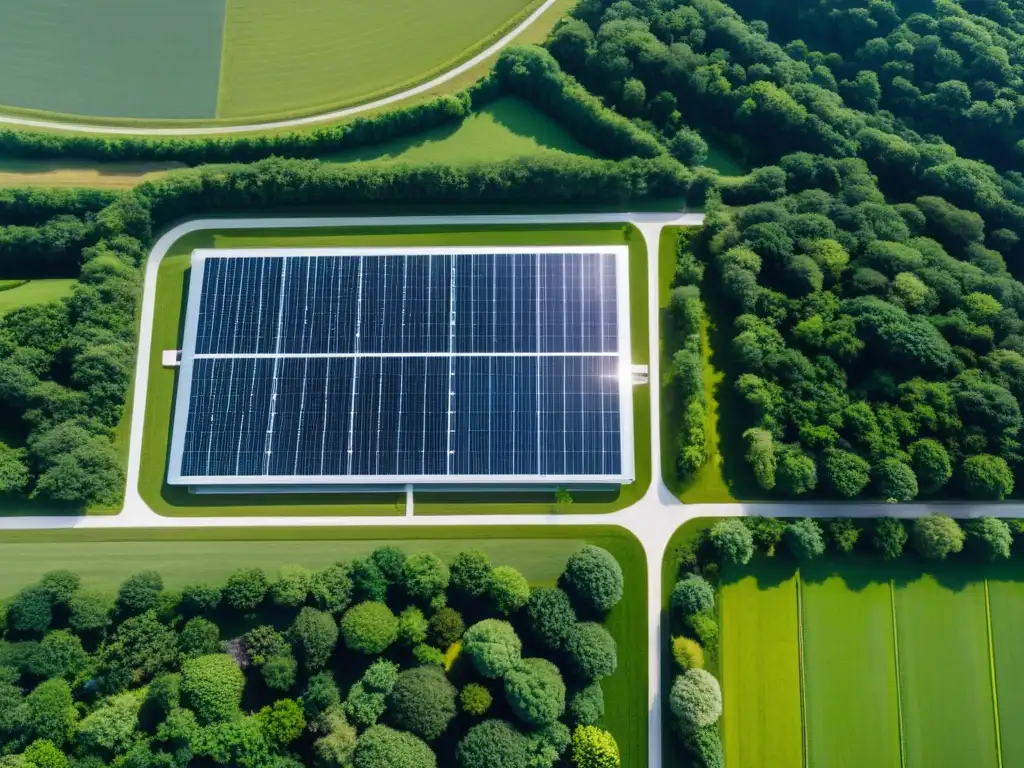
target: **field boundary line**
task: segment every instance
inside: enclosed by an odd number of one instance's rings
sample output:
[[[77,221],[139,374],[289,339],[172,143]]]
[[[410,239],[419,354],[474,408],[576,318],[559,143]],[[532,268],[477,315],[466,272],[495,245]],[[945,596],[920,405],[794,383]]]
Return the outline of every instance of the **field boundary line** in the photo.
[[[219,119],[221,108],[221,95],[224,89],[225,71],[225,54],[227,49],[228,27],[230,7],[232,0],[223,0],[223,10],[221,44],[218,72],[217,91],[217,96],[214,113],[214,120]]]
[[[796,575],[797,616],[798,630],[798,661],[801,719],[803,766],[807,768],[809,761],[809,732],[807,720],[806,691],[804,665],[804,633],[803,610],[802,579],[798,568]]]
[[[1003,760],[1001,744],[1001,729],[998,702],[998,697],[996,677],[994,647],[990,601],[989,581],[986,577],[984,581],[984,589],[988,648],[989,654],[989,662],[995,730],[998,766],[1003,768]]]
[[[899,647],[895,598],[895,587],[894,580],[890,579],[889,583],[890,591],[890,600],[893,632],[894,652],[894,658],[896,682],[897,715],[901,765],[905,767],[907,763],[902,705],[901,680],[899,658]]]

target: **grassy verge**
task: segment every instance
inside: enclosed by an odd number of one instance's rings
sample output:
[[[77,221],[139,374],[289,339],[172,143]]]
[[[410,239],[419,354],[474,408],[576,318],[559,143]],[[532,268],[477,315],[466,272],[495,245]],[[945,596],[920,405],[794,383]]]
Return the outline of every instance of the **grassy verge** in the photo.
[[[235,567],[260,566],[270,571],[284,563],[299,563],[311,568],[363,554],[384,542],[397,544],[411,551],[432,551],[449,558],[461,549],[478,548],[488,552],[495,563],[516,566],[536,585],[553,583],[569,555],[586,542],[606,548],[619,560],[627,579],[624,600],[607,616],[606,625],[620,648],[617,673],[602,681],[607,707],[604,726],[612,732],[621,748],[623,768],[647,768],[647,642],[645,554],[639,542],[627,531],[613,526],[560,527],[556,526],[506,528],[452,527],[416,529],[412,539],[409,530],[376,527],[372,528],[209,529],[195,530],[140,529],[100,531],[33,531],[0,533],[0,596],[6,596],[34,581],[49,568],[67,568],[81,574],[87,587],[112,588],[132,572],[143,569],[159,570],[172,590],[188,583],[223,580]]]
[[[72,287],[77,281],[73,279],[40,279],[27,281],[20,285],[4,290],[0,290],[0,316],[22,307],[54,301],[65,297],[70,296]]]
[[[676,431],[680,422],[682,406],[675,389],[663,374],[661,385],[661,465],[662,477],[667,487],[685,503],[725,503],[735,501],[723,474],[723,463],[719,434],[719,391],[724,385],[724,374],[714,365],[712,340],[715,329],[710,313],[706,311],[701,330],[701,348],[703,357],[705,398],[708,405],[705,423],[708,459],[693,477],[684,481],[679,478],[676,469]],[[661,370],[667,373],[674,353],[683,343],[673,331],[667,311],[676,268],[676,239],[679,228],[665,227],[659,244],[658,275],[659,315],[661,332],[659,345]],[[702,299],[707,307],[708,301],[707,291],[702,290]]]
[[[402,228],[400,232],[365,229],[211,231],[191,233],[172,246],[159,269],[155,317],[162,319],[154,328],[139,490],[150,507],[160,514],[191,516],[224,515],[383,515],[404,513],[404,496],[383,494],[345,495],[307,494],[255,496],[190,494],[185,488],[168,486],[164,482],[178,369],[164,369],[160,363],[163,349],[179,349],[191,250],[200,247],[311,246],[507,245],[575,245],[627,243],[630,247],[631,338],[634,362],[647,362],[646,284],[646,257],[642,237],[630,227],[619,225],[592,225],[577,227],[560,225],[535,227]],[[634,388],[634,439],[637,480],[615,491],[578,493],[566,512],[607,512],[627,506],[644,494],[651,477],[649,443],[650,416],[649,391],[644,387]],[[421,493],[416,498],[417,514],[543,513],[553,510],[554,494],[506,494],[499,495]]]

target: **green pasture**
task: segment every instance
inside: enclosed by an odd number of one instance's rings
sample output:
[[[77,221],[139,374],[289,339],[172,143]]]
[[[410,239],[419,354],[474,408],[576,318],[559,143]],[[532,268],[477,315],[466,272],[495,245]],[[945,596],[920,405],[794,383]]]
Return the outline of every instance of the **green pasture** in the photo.
[[[155,119],[215,118],[224,20],[224,0],[87,0],[0,0],[0,106],[84,116]]]
[[[290,113],[309,112],[362,102],[425,80],[474,54],[514,24],[532,4],[529,0],[495,0],[483,4],[466,0],[376,0],[372,2],[339,2],[335,0],[305,0],[299,4],[284,0],[227,0],[227,7],[217,117],[225,118],[282,116]]]
[[[801,568],[803,610],[805,715],[807,723],[808,765],[835,768],[901,768],[901,759],[892,591],[888,582],[869,582],[850,587],[844,577],[850,574],[845,568],[838,573],[828,564],[812,563]]]
[[[22,307],[51,301],[70,296],[72,287],[77,281],[73,279],[40,279],[27,281],[20,285],[7,289],[0,289],[0,316]]]
[[[375,160],[391,162],[461,164],[506,160],[552,152],[594,156],[592,151],[572,138],[561,125],[529,103],[514,97],[502,97],[474,112],[460,123],[436,128],[412,136],[324,156],[320,159],[335,162],[351,162]]]
[[[561,225],[544,227],[469,227],[453,228],[405,227],[388,231],[381,228],[298,230],[231,230],[195,232],[173,244],[159,268],[155,317],[162,319],[154,326],[139,492],[154,511],[171,516],[246,515],[404,515],[404,495],[372,494],[341,496],[337,494],[197,495],[165,483],[173,404],[178,369],[163,369],[161,361],[162,349],[179,349],[191,250],[201,247],[265,247],[463,245],[573,245],[626,243],[630,246],[631,339],[634,362],[646,362],[648,353],[646,254],[641,235],[623,225],[590,225],[579,227]],[[620,489],[577,493],[572,504],[558,511],[581,513],[606,512],[626,507],[642,496],[651,481],[649,389],[639,386],[634,391],[634,437],[637,481]],[[414,509],[417,514],[545,513],[555,511],[553,494],[522,493],[493,495],[418,492]]]
[[[792,568],[785,561],[765,561],[758,564],[754,574],[729,573],[720,591],[719,619],[722,639],[720,673],[724,703],[722,734],[727,765],[739,768],[801,768],[803,764],[797,579]]]
[[[0,599],[37,580],[47,569],[64,568],[80,573],[86,586],[113,590],[127,575],[140,570],[159,570],[170,590],[190,584],[223,581],[235,568],[259,566],[271,572],[284,563],[316,567],[361,555],[384,543],[396,544],[410,551],[432,551],[447,559],[460,550],[475,548],[488,552],[494,563],[516,566],[534,585],[553,584],[569,555],[588,542],[608,549],[619,560],[625,574],[626,596],[605,620],[620,649],[617,673],[602,681],[608,710],[603,725],[613,733],[622,752],[622,768],[647,768],[647,676],[646,561],[642,546],[629,532],[613,526],[539,526],[489,529],[456,527],[403,529],[397,526],[385,528],[254,528],[82,530],[0,532]]]
[[[1006,726],[1000,728],[1001,753],[1004,766],[1024,765],[1024,730],[1011,725],[1024,722],[1024,687],[1021,683],[1024,678],[1024,582],[996,577],[988,581],[991,629],[999,723]]]

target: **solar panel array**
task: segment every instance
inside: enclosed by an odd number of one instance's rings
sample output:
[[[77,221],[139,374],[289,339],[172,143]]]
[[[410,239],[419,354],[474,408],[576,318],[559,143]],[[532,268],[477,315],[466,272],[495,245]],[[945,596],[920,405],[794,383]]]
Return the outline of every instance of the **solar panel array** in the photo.
[[[631,403],[622,371],[628,368],[628,328],[620,327],[626,308],[620,288],[625,268],[624,249],[592,247],[539,249],[349,250],[197,251],[194,255],[169,481],[192,484],[227,482],[434,482],[478,480],[632,479]]]

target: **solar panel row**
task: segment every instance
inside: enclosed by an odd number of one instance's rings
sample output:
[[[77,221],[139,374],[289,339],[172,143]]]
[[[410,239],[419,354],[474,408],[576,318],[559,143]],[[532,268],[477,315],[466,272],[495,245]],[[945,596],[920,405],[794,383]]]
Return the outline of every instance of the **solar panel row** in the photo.
[[[632,453],[625,454],[632,417],[629,385],[621,373],[628,362],[628,329],[622,328],[624,248],[553,248],[527,252],[510,249],[451,249],[442,252],[362,250],[199,251],[195,252],[168,482],[193,484],[289,482],[431,482],[446,478],[513,481],[567,478],[632,479]]]

